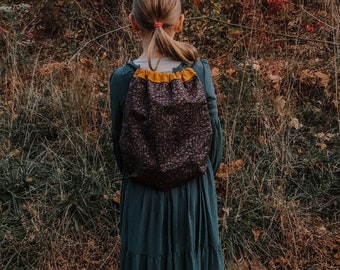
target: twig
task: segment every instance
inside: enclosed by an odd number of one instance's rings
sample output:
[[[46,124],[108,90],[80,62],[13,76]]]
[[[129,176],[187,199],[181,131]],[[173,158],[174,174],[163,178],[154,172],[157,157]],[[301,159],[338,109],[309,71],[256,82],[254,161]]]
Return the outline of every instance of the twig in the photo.
[[[336,28],[336,27],[330,25],[318,18],[303,8],[303,6],[300,6],[301,10],[307,14],[312,17],[319,22],[325,25],[333,30],[337,29]]]
[[[338,127],[340,131],[340,115],[339,88],[339,81],[338,83],[339,77],[339,66],[338,64],[340,52],[340,48],[339,44],[338,44],[334,46],[335,58],[334,57],[335,78],[335,94],[336,96],[335,101],[337,110],[338,122]],[[336,29],[334,36],[334,40],[339,40],[340,38],[340,7],[335,5],[333,2],[333,11],[335,15],[333,20],[334,24],[334,28]]]
[[[280,36],[288,38],[304,40],[314,42],[331,44],[332,45],[339,46],[340,44],[339,42],[323,40],[320,40],[309,38],[304,37],[285,34],[274,32],[271,31],[258,29],[253,27],[245,26],[240,24],[236,24],[223,21],[206,16],[202,16],[198,17],[192,17],[185,19],[188,20],[192,20],[207,19],[213,21],[233,27],[241,28],[246,30],[263,32],[272,35],[276,36]],[[91,43],[103,37],[115,32],[125,29],[129,27],[129,25],[126,25],[110,31],[100,35],[92,39],[87,42],[79,49],[73,55],[68,62],[68,64],[73,61],[76,56],[77,55],[85,48]],[[334,28],[336,27],[328,26]]]
[[[100,35],[92,39],[87,42],[79,49],[78,49],[70,59],[68,62],[68,64],[73,61],[76,56],[77,55],[85,48],[91,43],[103,37],[113,33],[129,27],[129,25],[126,25],[110,31]]]
[[[252,27],[246,26],[239,24],[230,23],[217,19],[206,16],[203,16],[199,17],[194,17],[186,19],[188,20],[208,19],[212,21],[213,21],[233,27],[235,27],[247,30],[263,32],[272,35],[276,36],[280,36],[288,38],[304,40],[314,42],[331,44],[332,45],[338,45],[339,47],[340,43],[338,42],[325,40],[321,40],[303,37],[301,36],[290,35],[266,30],[259,29]]]

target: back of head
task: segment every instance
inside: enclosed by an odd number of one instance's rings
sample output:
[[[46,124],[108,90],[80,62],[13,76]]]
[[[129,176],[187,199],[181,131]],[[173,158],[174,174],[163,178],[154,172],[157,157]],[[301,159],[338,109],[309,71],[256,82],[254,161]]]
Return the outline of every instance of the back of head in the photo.
[[[150,69],[153,70],[158,69],[151,66],[151,55],[154,51],[163,56],[167,56],[183,62],[189,64],[197,60],[198,54],[195,47],[187,43],[177,41],[170,37],[165,30],[170,27],[174,27],[179,21],[181,14],[181,0],[134,0],[133,2],[132,13],[137,24],[145,31],[152,34],[148,50],[148,57]],[[162,26],[158,28],[154,26],[156,22],[160,22]]]

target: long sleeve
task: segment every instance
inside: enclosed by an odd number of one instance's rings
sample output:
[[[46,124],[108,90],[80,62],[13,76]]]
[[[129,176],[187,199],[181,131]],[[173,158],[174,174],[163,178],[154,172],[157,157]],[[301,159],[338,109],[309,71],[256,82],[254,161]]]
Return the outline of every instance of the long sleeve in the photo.
[[[110,80],[110,105],[111,109],[112,129],[112,137],[114,149],[114,153],[116,158],[117,165],[122,173],[124,170],[124,166],[120,151],[119,142],[120,135],[122,126],[123,114],[124,107],[126,96],[128,89],[130,81],[133,75],[133,71],[130,67],[126,65],[118,69],[111,75]]]
[[[222,160],[222,130],[220,120],[218,116],[218,110],[215,91],[213,84],[212,77],[209,65],[206,60],[202,60],[197,62],[194,66],[194,68],[202,82],[206,93],[209,112],[210,114],[211,122],[213,131],[213,135],[211,149],[209,155],[212,165],[215,174],[216,173]]]

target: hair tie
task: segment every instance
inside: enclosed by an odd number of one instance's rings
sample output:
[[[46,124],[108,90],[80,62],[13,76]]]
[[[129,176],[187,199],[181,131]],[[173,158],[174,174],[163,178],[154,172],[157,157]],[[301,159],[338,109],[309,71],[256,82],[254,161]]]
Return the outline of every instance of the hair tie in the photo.
[[[161,27],[163,27],[163,23],[161,22],[155,22],[154,25],[154,29]]]

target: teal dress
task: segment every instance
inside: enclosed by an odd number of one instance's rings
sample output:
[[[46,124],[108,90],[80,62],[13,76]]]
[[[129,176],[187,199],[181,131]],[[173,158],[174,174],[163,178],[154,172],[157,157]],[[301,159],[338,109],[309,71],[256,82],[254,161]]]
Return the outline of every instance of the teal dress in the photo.
[[[203,83],[206,93],[213,130],[213,139],[206,173],[199,178],[195,179],[184,185],[165,192],[161,192],[134,182],[123,176],[121,195],[121,222],[120,231],[121,237],[120,270],[220,270],[224,269],[223,257],[220,245],[218,226],[217,203],[214,176],[221,161],[222,151],[221,143],[222,139],[221,127],[217,110],[216,98],[209,66],[205,59],[197,62],[192,66]],[[110,88],[112,123],[112,134],[116,159],[120,170],[124,173],[124,165],[120,155],[119,142],[125,100],[129,84],[135,70],[129,64],[117,69],[112,75],[110,81]],[[186,67],[182,64],[172,70],[176,72]]]

